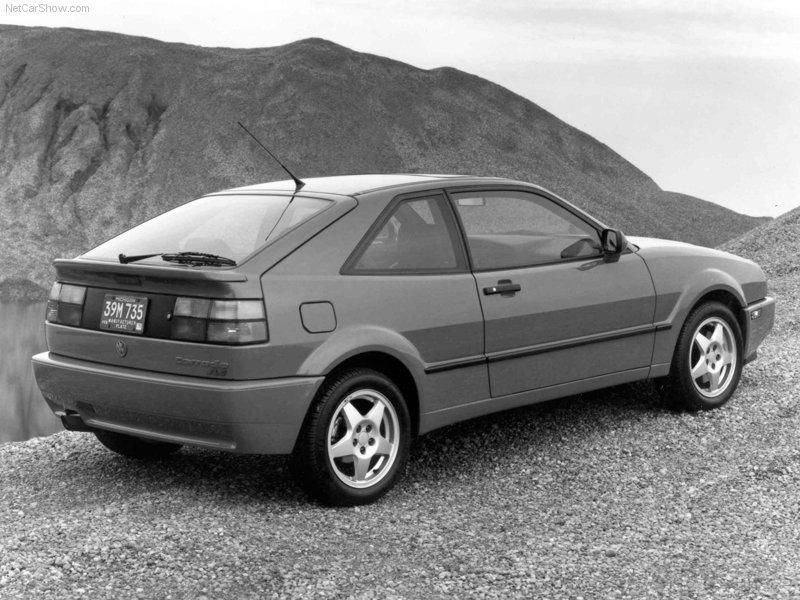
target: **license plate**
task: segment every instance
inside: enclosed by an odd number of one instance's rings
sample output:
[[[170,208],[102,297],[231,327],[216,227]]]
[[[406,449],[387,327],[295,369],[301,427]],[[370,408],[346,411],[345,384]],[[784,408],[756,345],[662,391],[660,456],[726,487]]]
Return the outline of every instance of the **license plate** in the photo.
[[[145,297],[105,294],[104,303],[99,328],[105,330],[137,334],[142,334],[149,300]]]

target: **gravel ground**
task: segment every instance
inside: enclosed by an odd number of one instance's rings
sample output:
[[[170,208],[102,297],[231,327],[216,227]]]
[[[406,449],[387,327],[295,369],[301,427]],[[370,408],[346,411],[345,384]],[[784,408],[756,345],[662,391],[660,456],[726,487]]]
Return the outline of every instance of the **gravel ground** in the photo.
[[[493,416],[450,427],[420,439],[414,448],[408,473],[397,489],[375,506],[336,510],[309,503],[288,477],[286,460],[278,457],[241,457],[190,449],[167,461],[143,466],[112,455],[86,434],[66,433],[0,447],[0,597],[181,598],[257,597],[404,598],[471,597],[604,598],[800,598],[800,382],[800,277],[772,283],[780,302],[778,322],[758,361],[746,367],[740,390],[726,407],[707,414],[681,414],[665,410],[649,384],[626,386]]]

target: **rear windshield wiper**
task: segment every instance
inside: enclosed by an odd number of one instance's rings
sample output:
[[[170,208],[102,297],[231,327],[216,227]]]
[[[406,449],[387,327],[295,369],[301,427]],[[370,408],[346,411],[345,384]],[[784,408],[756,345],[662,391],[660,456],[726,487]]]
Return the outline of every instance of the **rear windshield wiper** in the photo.
[[[236,266],[236,261],[226,257],[208,253],[189,251],[174,253],[158,253],[126,256],[125,254],[119,254],[118,258],[120,263],[125,264],[155,257],[160,257],[165,261],[183,264],[198,265],[227,266]]]
[[[162,260],[183,264],[200,265],[213,265],[236,266],[236,261],[229,258],[214,254],[200,252],[184,251],[184,252],[164,254],[161,255]]]

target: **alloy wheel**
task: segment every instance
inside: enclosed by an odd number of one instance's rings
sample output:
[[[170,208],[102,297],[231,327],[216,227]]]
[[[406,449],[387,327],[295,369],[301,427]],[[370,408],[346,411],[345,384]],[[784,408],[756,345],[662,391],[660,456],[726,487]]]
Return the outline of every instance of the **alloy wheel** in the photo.
[[[340,481],[353,488],[368,488],[380,482],[389,472],[396,459],[399,447],[400,425],[396,411],[385,395],[373,389],[362,389],[351,393],[345,397],[335,410],[329,426],[327,440],[327,455],[334,472]]]
[[[717,397],[725,392],[733,380],[736,367],[737,355],[737,347],[734,335],[730,326],[724,319],[714,316],[703,320],[693,335],[689,360],[690,375],[696,390],[702,395],[709,398]]]

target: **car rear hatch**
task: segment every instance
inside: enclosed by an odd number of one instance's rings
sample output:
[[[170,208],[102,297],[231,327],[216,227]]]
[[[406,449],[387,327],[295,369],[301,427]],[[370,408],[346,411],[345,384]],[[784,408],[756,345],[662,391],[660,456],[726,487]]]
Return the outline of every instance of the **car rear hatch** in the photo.
[[[100,363],[166,373],[227,379],[255,379],[259,374],[252,368],[252,361],[236,360],[249,350],[267,343],[266,338],[254,342],[230,340],[210,342],[206,339],[178,339],[188,332],[176,329],[179,320],[192,321],[199,332],[210,323],[212,302],[229,309],[245,302],[251,312],[244,321],[254,324],[261,319],[267,337],[262,295],[258,278],[232,269],[215,270],[186,267],[158,267],[134,264],[119,265],[77,259],[56,261],[57,283],[54,287],[56,297],[60,287],[62,300],[57,307],[52,297],[48,304],[48,312],[55,310],[61,315],[49,314],[46,331],[49,351],[59,355]],[[197,313],[181,316],[181,303],[188,303],[196,305],[200,303],[204,316]],[[236,314],[229,314],[227,320],[213,319],[215,323],[232,325],[239,322]],[[261,314],[252,314],[253,305],[260,307]],[[204,318],[208,323],[197,323]]]
[[[263,273],[356,205],[354,198],[315,194],[313,198],[271,192],[267,194],[233,192],[194,201],[134,228],[75,259],[55,261],[57,277],[48,305],[46,334],[50,353],[77,359],[155,372],[221,379],[248,380],[274,376],[266,373],[269,355],[268,309],[264,304],[260,278]],[[213,261],[177,264],[157,253],[166,249],[170,251],[206,251],[232,258],[233,267]],[[133,262],[123,262],[129,256],[136,255]],[[274,203],[265,208],[260,202]]]

